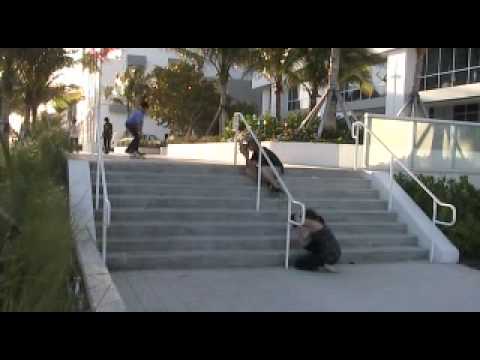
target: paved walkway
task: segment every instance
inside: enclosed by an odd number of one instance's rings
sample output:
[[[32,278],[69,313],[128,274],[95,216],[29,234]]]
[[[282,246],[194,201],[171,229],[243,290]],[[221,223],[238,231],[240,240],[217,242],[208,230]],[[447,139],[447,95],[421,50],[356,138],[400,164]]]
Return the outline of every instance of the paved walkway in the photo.
[[[239,312],[278,311],[284,312],[313,311],[361,311],[402,311],[422,312],[435,311],[480,311],[480,272],[460,265],[448,265],[416,263],[397,264],[351,265],[339,266],[340,274],[310,273],[293,270],[287,271],[280,269],[261,269],[170,271],[134,271],[113,273],[112,277],[125,301],[129,311],[158,311]]]

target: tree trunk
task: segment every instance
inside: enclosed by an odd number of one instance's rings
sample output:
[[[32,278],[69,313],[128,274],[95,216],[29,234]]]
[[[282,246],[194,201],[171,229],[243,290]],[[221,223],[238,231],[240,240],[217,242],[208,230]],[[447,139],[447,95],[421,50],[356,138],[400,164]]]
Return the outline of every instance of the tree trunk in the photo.
[[[339,48],[332,48],[331,51],[330,61],[329,82],[329,92],[327,100],[327,107],[325,116],[325,130],[335,132],[337,128],[336,114],[337,110],[337,98],[335,93],[337,89],[338,78],[339,74],[340,63],[341,49]]]
[[[218,85],[220,85],[220,112],[219,131],[219,135],[223,135],[225,131],[226,124],[228,121],[227,103],[228,91],[227,87],[228,83],[222,82]]]
[[[412,116],[415,116],[413,107],[414,102],[418,99],[419,106],[421,102],[419,95],[420,90],[421,86],[421,81],[420,77],[423,71],[424,59],[426,55],[426,48],[417,48],[417,60],[415,74],[415,79],[413,88],[410,97],[412,102],[411,107],[411,112]],[[423,116],[427,117],[429,115],[424,113]]]
[[[220,115],[221,109],[221,105],[219,105],[219,107],[212,121],[207,129],[206,133],[204,134],[207,136],[209,136],[213,128],[215,123],[219,117]]]
[[[311,112],[314,108],[316,106],[319,93],[319,88],[317,85],[313,85],[311,90],[309,94],[310,98],[309,103],[309,109]]]
[[[9,135],[10,127],[9,121],[9,117],[11,110],[11,101],[13,89],[13,63],[12,59],[7,56],[4,64],[1,83],[2,85],[1,108],[0,119],[0,140],[4,141],[4,145],[8,148]]]
[[[25,112],[24,121],[24,125],[26,128],[26,129],[30,128],[31,114],[31,109],[29,105],[27,104],[25,104]]]
[[[0,117],[1,115],[0,128],[0,139],[6,143],[7,144],[8,144],[9,134],[9,124],[10,106],[10,102],[7,95],[4,94],[1,98],[1,112]]]
[[[32,115],[32,124],[35,124],[37,119],[38,109],[39,105],[37,104],[33,104],[31,109]]]
[[[275,83],[276,109],[275,116],[277,120],[277,124],[281,119],[281,96],[283,92],[283,81],[282,77],[280,77],[276,79]]]

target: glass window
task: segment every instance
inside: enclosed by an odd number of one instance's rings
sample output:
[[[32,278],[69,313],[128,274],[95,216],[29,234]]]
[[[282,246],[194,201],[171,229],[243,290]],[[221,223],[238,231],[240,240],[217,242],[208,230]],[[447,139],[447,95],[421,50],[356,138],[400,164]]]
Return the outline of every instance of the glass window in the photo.
[[[467,48],[456,48],[455,51],[455,69],[459,70],[468,68],[468,59],[469,49]]]
[[[480,48],[471,48],[471,55],[470,66],[472,67],[476,66],[480,66]]]
[[[453,82],[453,86],[457,86],[467,84],[468,80],[468,71],[458,71],[460,72],[456,72],[452,75],[454,76]]]
[[[466,105],[460,105],[454,106],[454,120],[459,121],[472,121],[476,122],[479,121],[479,105],[477,104],[470,104]]]
[[[426,78],[426,90],[438,89],[438,76],[434,75],[435,76],[430,76]]]
[[[440,76],[440,86],[441,88],[450,87],[452,86],[452,75],[451,73],[449,74],[444,74]]]
[[[299,110],[300,108],[300,101],[298,91],[298,87],[292,87],[294,88],[290,88],[288,94],[288,111]]]
[[[426,90],[425,78],[421,78],[420,81],[420,91],[422,91]]]
[[[427,58],[428,56],[427,63],[427,69],[426,73],[427,75],[434,74],[438,73],[439,57],[439,48],[429,48],[427,54]]]
[[[453,70],[453,48],[441,48],[441,72],[447,72]]]
[[[358,89],[356,89],[352,91],[352,101],[360,100],[361,95],[361,91]]]
[[[480,82],[480,69],[470,70],[470,83],[475,83]]]

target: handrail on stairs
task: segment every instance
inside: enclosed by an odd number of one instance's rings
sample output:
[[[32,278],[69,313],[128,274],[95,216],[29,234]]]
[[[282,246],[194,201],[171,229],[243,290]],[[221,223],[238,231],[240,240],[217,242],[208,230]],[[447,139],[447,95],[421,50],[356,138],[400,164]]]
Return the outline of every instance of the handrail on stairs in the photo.
[[[262,164],[262,157],[264,157],[272,170],[282,189],[287,196],[288,201],[286,243],[285,259],[284,264],[285,268],[289,269],[289,260],[291,241],[291,225],[301,226],[305,224],[306,208],[305,204],[299,201],[295,200],[269,157],[264,151],[260,142],[248,123],[247,123],[243,114],[239,112],[234,114],[234,120],[238,123],[241,121],[245,126],[250,135],[256,143],[259,149],[258,160],[257,200],[256,207],[256,211],[259,212],[261,205],[261,186]],[[300,207],[301,213],[300,221],[296,221],[292,219],[292,205],[296,205]],[[234,162],[236,166],[237,159],[238,129],[237,125],[236,130],[234,148]]]
[[[100,201],[99,200],[100,180],[102,185],[102,197],[103,201],[102,208],[102,259],[106,265],[107,247],[107,230],[111,223],[111,205],[108,194],[108,188],[106,178],[105,166],[102,146],[101,142],[98,142],[97,152],[97,161],[96,184],[96,197],[95,208],[97,212],[99,211]]]
[[[392,212],[393,202],[394,165],[397,164],[432,198],[433,204],[433,211],[432,220],[435,225],[453,226],[456,223],[457,215],[456,207],[454,205],[440,201],[426,186],[403,162],[399,160],[386,144],[380,140],[380,138],[360,121],[357,121],[352,124],[352,136],[355,140],[354,163],[354,170],[357,170],[358,166],[357,161],[357,154],[359,142],[359,136],[360,126],[365,130],[364,137],[367,133],[373,137],[384,147],[386,151],[390,153],[389,180],[390,178],[389,189],[389,193],[388,210]],[[452,211],[452,220],[449,222],[443,222],[437,219],[438,211],[438,206],[450,208]],[[434,244],[432,238],[429,258],[431,263],[433,262],[434,252]]]

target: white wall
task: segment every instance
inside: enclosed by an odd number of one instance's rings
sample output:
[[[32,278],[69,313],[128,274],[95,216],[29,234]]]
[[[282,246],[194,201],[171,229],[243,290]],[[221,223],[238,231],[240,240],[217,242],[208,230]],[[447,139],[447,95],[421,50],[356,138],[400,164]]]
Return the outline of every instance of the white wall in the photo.
[[[179,55],[176,52],[162,48],[123,48],[121,56],[118,60],[109,60],[104,63],[102,70],[102,95],[104,92],[105,87],[114,85],[117,74],[124,72],[126,69],[128,55],[137,55],[146,57],[146,72],[151,72],[156,66],[167,67],[169,59],[178,59]],[[109,111],[110,100],[102,99],[102,107],[101,116],[102,122],[105,117],[109,117],[112,123],[114,131],[113,143],[115,144],[123,137],[125,130],[126,113],[114,113]],[[156,125],[158,123],[148,116],[146,116],[144,122],[144,134],[155,135],[159,138],[163,138],[168,131],[165,127]]]
[[[413,87],[416,62],[416,48],[399,48],[389,53],[387,60],[387,87],[386,110],[386,115],[396,115],[403,106]]]
[[[263,142],[262,145],[273,150],[283,163],[290,165],[319,166],[328,167],[353,168],[354,150],[354,145],[344,144],[339,145],[335,144],[293,143],[277,142]],[[170,144],[168,148],[168,157],[180,159],[196,159],[220,162],[229,164],[233,164],[234,150],[234,143],[210,143],[208,144]],[[237,152],[238,164],[245,164],[244,156]],[[358,163],[361,164],[363,151],[361,146],[359,146],[358,153]]]

